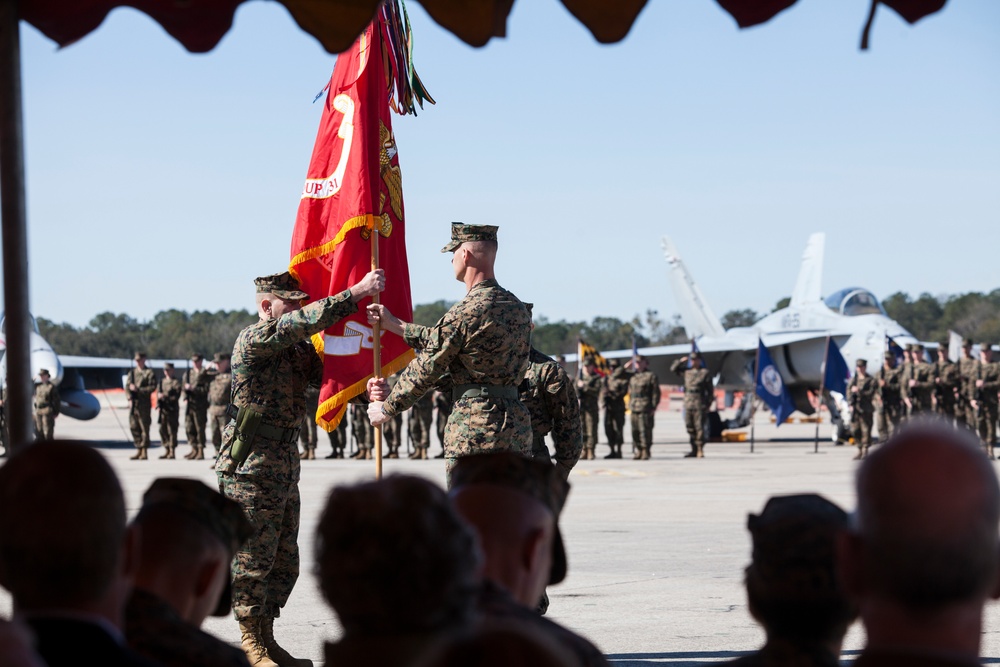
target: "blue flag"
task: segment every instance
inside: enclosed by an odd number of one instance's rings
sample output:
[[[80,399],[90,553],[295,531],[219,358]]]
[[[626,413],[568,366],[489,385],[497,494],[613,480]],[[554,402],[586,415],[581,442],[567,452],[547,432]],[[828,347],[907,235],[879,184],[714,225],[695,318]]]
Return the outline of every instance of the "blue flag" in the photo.
[[[823,384],[823,388],[846,395],[847,384],[850,376],[850,371],[846,361],[842,355],[839,348],[833,340],[832,337],[828,337],[826,359]]]
[[[693,338],[691,341],[691,355],[698,354],[700,357],[700,351],[695,340]],[[693,362],[689,354],[689,359],[687,363],[687,368],[693,368]]]
[[[886,334],[886,342],[888,353],[892,354],[895,358],[897,366],[905,361],[905,356],[904,349],[889,336]]]
[[[632,356],[633,360],[637,358],[638,354],[637,342],[634,332],[632,338]]]
[[[790,414],[794,411],[795,407],[791,397],[780,373],[775,366],[768,351],[761,341],[759,341],[756,386],[756,394],[768,405],[775,417],[777,426],[781,425]]]

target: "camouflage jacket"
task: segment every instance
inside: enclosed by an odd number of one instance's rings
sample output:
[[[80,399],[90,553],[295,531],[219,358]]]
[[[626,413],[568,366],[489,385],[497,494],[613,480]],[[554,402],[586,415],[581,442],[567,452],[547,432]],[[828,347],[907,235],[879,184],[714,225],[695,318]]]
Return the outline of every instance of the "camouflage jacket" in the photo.
[[[238,408],[248,407],[262,415],[264,423],[277,428],[298,428],[306,411],[306,386],[321,384],[323,364],[308,338],[357,310],[357,305],[351,301],[349,289],[338,294],[316,301],[276,319],[262,320],[244,329],[237,338],[232,355],[232,404]],[[216,465],[216,472],[252,475],[283,483],[297,482],[300,474],[298,447],[296,442],[282,442],[257,436],[245,461],[237,466],[230,455],[235,422],[229,421],[223,436],[224,440]]]
[[[857,413],[870,414],[874,412],[874,399],[878,386],[876,378],[870,375],[861,375],[856,373],[848,383],[846,389],[846,397],[853,411]],[[855,387],[859,388],[857,392],[851,391]]]
[[[976,381],[979,362],[975,358],[963,356],[958,363],[961,380],[961,385],[959,393],[961,398],[966,401],[975,398]]]
[[[901,380],[901,390],[903,396],[916,398],[922,401],[929,401],[935,384],[935,367],[931,364],[923,362],[915,365],[911,363],[904,365]],[[914,386],[910,387],[910,380],[917,382]]]
[[[977,381],[982,379],[983,383],[981,388],[976,389],[977,394],[976,399],[992,405],[998,403],[998,390],[1000,390],[1000,362],[982,363],[981,361],[978,363],[977,376]]]
[[[708,410],[714,397],[714,389],[711,375],[709,370],[703,367],[699,368],[686,368],[686,362],[679,359],[671,365],[671,371],[684,379],[684,409]]]
[[[157,389],[157,406],[161,414],[174,414],[179,413],[179,401],[182,391],[183,385],[179,379],[165,376],[160,379]]]
[[[883,366],[874,375],[877,387],[876,393],[882,406],[894,406],[899,404],[901,400],[901,371],[899,367],[887,369]]]
[[[527,371],[530,346],[530,317],[524,304],[511,293],[499,286],[493,278],[478,283],[431,328],[409,323],[404,328],[404,338],[409,346],[420,349],[417,355],[402,372],[384,405],[385,413],[392,417],[411,407],[417,399],[440,384],[447,374],[455,386],[474,384],[517,388]],[[445,445],[451,457],[495,449],[529,451],[531,446],[530,420],[527,411],[518,398],[465,397],[455,401],[445,434]]]
[[[601,390],[603,386],[603,377],[595,372],[591,376],[585,369],[582,374],[576,379],[577,392],[579,399],[580,410],[587,412],[594,412],[598,410]]]
[[[33,407],[35,415],[56,415],[60,414],[60,408],[61,400],[58,388],[53,382],[41,383],[35,385],[33,399]]]
[[[629,383],[629,408],[632,413],[639,413],[654,412],[661,401],[661,391],[658,377],[652,372],[648,370],[640,373],[631,373]]]
[[[189,407],[196,408],[206,407],[208,404],[208,390],[213,374],[209,370],[204,367],[200,370],[192,367],[187,369],[183,376],[183,382],[185,386],[185,397]]]
[[[553,359],[532,348],[529,357],[529,368],[521,385],[520,398],[530,414],[532,434],[540,437],[552,432],[556,461],[568,470],[576,464],[582,451],[582,426],[580,416],[580,404],[572,383],[562,367]]]
[[[210,410],[215,414],[219,414],[223,413],[230,403],[232,388],[232,375],[229,371],[224,373],[217,373],[212,379],[208,391],[208,395]]]
[[[934,393],[938,401],[947,404],[954,404],[961,387],[962,378],[958,364],[947,360],[943,361],[939,360],[935,364],[935,373],[936,381]]]
[[[629,380],[629,376],[627,372],[624,368],[619,367],[612,372],[610,376],[606,377],[604,396],[604,401],[605,409],[609,411],[617,411],[624,412],[625,408],[624,396],[628,393]]]
[[[249,667],[248,660],[242,650],[231,646],[186,622],[162,598],[137,588],[132,591],[125,610],[124,632],[127,643],[132,650],[166,667]]]
[[[144,369],[136,367],[129,370],[126,380],[126,388],[128,391],[128,386],[133,384],[137,387],[134,393],[130,398],[136,400],[137,404],[141,405],[150,406],[151,402],[151,397],[157,386],[157,382],[153,370],[148,367]]]

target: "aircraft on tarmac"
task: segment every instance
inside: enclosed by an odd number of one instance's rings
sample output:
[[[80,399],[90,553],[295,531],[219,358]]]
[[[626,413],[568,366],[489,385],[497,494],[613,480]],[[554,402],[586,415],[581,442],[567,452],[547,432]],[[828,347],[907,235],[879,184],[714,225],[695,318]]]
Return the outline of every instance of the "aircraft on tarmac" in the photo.
[[[705,300],[673,244],[667,237],[662,240],[669,269],[669,279],[686,333],[697,345],[709,370],[717,376],[717,387],[730,391],[746,390],[754,384],[754,366],[759,338],[765,345],[790,392],[797,409],[808,415],[817,408],[809,396],[818,392],[828,336],[832,337],[852,371],[855,359],[864,358],[872,371],[881,367],[888,335],[901,345],[919,342],[914,336],[887,315],[876,297],[866,289],[855,287],[838,290],[823,299],[821,287],[825,234],[816,232],[809,237],[789,305],[765,316],[751,326],[725,329]],[[671,363],[692,351],[690,343],[642,348],[637,351],[645,357],[662,382],[679,384],[678,376],[670,372]],[[631,350],[601,352],[607,358],[629,358]]]
[[[91,420],[99,414],[101,407],[99,399],[90,390],[123,389],[123,377],[135,363],[130,359],[71,356],[59,356],[39,332],[35,319],[31,316],[30,355],[31,376],[36,382],[42,367],[50,372],[51,381],[58,386],[61,399],[60,413],[77,420]],[[7,371],[5,337],[5,318],[0,311],[0,356],[0,385],[6,386]],[[163,361],[150,361],[150,368],[162,368]]]

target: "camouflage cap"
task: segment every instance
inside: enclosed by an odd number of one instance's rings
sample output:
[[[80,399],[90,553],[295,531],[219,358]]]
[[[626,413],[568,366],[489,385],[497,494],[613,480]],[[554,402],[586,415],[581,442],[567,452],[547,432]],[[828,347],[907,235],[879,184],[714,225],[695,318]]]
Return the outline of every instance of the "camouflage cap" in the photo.
[[[752,540],[752,562],[746,571],[749,586],[751,580],[774,597],[801,599],[823,599],[840,594],[835,572],[835,543],[838,532],[848,527],[848,515],[840,507],[815,493],[770,497],[760,515],[749,514],[747,524]]]
[[[497,241],[497,236],[498,226],[488,225],[470,225],[458,222],[453,222],[451,229],[451,240],[442,250],[442,252],[452,252],[458,248],[462,243],[476,241]]]
[[[284,300],[300,300],[309,298],[308,294],[300,289],[299,281],[287,271],[286,272],[256,278],[254,281],[257,293],[270,293]]]
[[[175,364],[172,362],[165,362],[164,364],[164,368],[167,369],[172,370],[175,368]]]
[[[452,471],[451,488],[453,492],[470,485],[488,484],[506,487],[522,493],[534,499],[551,511],[555,518],[555,528],[552,551],[552,564],[549,580],[549,585],[561,582],[567,574],[567,558],[558,522],[571,485],[560,477],[555,466],[546,462],[530,459],[520,454],[502,451],[461,457]]]
[[[137,360],[142,359],[146,359],[148,355],[144,352],[140,351],[136,351],[134,354],[134,359]]]
[[[40,377],[41,375],[50,376],[50,373],[48,369],[42,368],[40,370],[39,368],[39,373]]]
[[[227,353],[215,353],[213,357],[213,362],[218,363],[224,361],[231,361],[231,354]]]
[[[204,356],[202,354],[198,353],[192,353],[191,357],[190,357],[192,361],[202,361],[204,360]]]
[[[239,504],[198,480],[181,478],[158,478],[152,483],[143,496],[143,504],[138,518],[151,507],[169,507],[205,527],[221,541],[232,555],[255,531]],[[228,578],[212,616],[227,616],[231,610],[231,580]]]
[[[856,360],[856,366],[859,367],[866,367],[867,365],[867,360],[862,358],[860,358]]]

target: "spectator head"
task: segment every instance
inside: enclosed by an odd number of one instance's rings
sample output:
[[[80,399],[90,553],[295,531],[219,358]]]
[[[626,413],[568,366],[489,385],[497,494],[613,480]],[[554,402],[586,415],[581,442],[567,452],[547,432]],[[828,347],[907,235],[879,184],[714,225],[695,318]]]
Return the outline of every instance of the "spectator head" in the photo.
[[[553,638],[537,627],[522,622],[493,620],[469,632],[443,641],[431,650],[415,665],[419,667],[507,667],[511,665],[530,665],[534,667],[575,667],[581,663]]]
[[[382,480],[335,488],[330,494],[316,531],[316,570],[321,591],[338,616],[347,635],[389,635],[409,633],[431,633],[464,625],[471,620],[479,584],[480,559],[473,533],[452,508],[444,491],[425,479],[395,474]]]
[[[835,504],[815,494],[771,497],[759,515],[749,514],[747,525],[753,544],[752,561],[745,571],[749,608],[752,614],[765,628],[769,639],[777,637],[817,644],[840,643],[849,625],[857,616],[856,608],[843,591],[836,574],[835,547],[838,534],[848,527],[847,514]]]
[[[207,615],[226,616],[231,610],[230,564],[240,545],[253,534],[253,528],[238,504],[196,479],[161,478],[154,481],[143,497],[143,505],[133,523],[141,528],[142,539],[135,585],[167,601],[184,620],[199,627]]]
[[[126,529],[125,505],[122,489],[114,472],[103,456],[84,443],[63,440],[38,442],[17,452],[0,470],[0,584],[9,590],[16,606],[25,613],[55,609],[85,612],[103,616],[116,625],[120,625],[120,615],[131,584],[138,531]]]
[[[496,452],[460,458],[452,472],[451,500],[462,517],[472,525],[478,534],[485,558],[485,577],[506,589],[522,604],[534,608],[540,599],[546,585],[558,583],[565,578],[567,570],[566,554],[557,521],[567,497],[569,485],[559,474],[554,465],[509,452]]]

